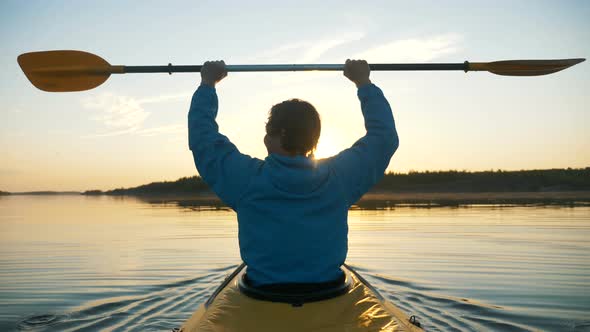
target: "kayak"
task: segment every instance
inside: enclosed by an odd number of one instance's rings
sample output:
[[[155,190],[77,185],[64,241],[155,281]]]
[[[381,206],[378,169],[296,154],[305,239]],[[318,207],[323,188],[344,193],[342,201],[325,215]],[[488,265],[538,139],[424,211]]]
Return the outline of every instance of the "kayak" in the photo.
[[[272,290],[261,290],[248,284],[246,265],[242,264],[226,278],[206,302],[199,307],[180,329],[174,329],[179,332],[234,331],[316,331],[320,332],[345,331],[351,332],[372,331],[407,331],[414,332],[423,331],[414,316],[409,318],[404,312],[381,296],[368,282],[348,265],[343,265],[341,269],[344,273],[343,282],[331,288],[304,292],[295,294]]]

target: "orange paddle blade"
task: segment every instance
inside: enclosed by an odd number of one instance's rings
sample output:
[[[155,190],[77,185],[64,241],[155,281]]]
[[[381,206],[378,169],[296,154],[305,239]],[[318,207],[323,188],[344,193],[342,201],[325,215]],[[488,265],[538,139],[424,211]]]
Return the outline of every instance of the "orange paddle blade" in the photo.
[[[509,76],[537,76],[551,74],[568,68],[586,60],[582,58],[576,58],[574,59],[542,60],[513,60],[499,61],[484,63],[469,63],[469,71],[488,71],[495,74]]]
[[[18,57],[18,63],[28,79],[34,86],[44,91],[53,92],[80,91],[91,89],[100,85],[106,81],[117,66],[111,66],[107,61],[96,55],[82,51],[64,50],[53,51],[33,52],[22,54]]]

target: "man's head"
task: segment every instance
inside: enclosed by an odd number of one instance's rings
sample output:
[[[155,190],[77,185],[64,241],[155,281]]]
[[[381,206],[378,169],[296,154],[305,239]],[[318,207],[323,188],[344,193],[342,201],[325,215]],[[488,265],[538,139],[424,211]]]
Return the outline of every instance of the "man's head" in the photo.
[[[298,155],[306,156],[313,153],[319,140],[321,129],[321,123],[319,115],[314,106],[305,101],[297,99],[291,99],[275,105],[271,108],[266,126],[266,134],[264,141],[269,154],[274,153],[293,156]]]

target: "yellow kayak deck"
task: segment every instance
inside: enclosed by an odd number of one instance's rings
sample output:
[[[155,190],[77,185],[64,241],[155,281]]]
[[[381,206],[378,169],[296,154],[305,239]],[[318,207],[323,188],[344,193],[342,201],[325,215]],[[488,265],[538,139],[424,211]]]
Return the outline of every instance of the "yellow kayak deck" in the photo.
[[[383,299],[364,279],[348,266],[343,266],[346,277],[351,279],[351,285],[347,293],[330,299],[314,302],[305,303],[301,306],[295,306],[291,304],[258,300],[244,295],[239,288],[238,283],[245,270],[243,265],[233,272],[206,303],[201,305],[198,309],[181,328],[180,332],[231,331],[257,331],[262,332],[291,331],[295,332],[308,331],[328,332],[337,331],[355,332],[366,331],[424,331],[410,322],[408,316],[391,303]]]

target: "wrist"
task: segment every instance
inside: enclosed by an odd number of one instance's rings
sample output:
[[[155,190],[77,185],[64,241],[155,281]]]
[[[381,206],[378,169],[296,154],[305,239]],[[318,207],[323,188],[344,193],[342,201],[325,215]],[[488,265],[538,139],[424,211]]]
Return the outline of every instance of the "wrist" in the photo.
[[[205,80],[201,80],[201,85],[205,85],[210,87],[215,88],[215,84],[216,85],[214,81]]]
[[[356,84],[357,88],[359,88],[365,85],[370,84],[371,84],[371,83],[370,79],[366,79],[366,80],[355,81],[354,83]]]

